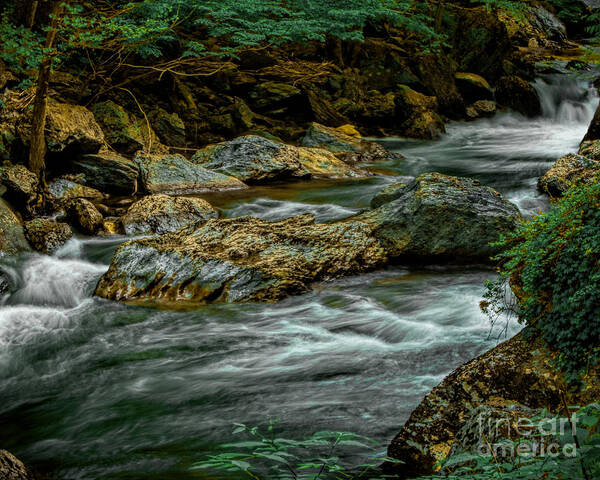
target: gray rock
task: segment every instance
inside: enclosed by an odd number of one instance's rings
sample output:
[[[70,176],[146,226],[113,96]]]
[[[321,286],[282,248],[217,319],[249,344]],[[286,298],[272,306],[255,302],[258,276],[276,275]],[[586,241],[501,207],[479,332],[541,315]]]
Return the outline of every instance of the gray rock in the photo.
[[[401,197],[402,195],[416,186],[416,179],[413,177],[404,177],[397,179],[400,181],[385,188],[373,197],[370,204],[371,208],[375,209],[386,203],[388,203]]]
[[[90,155],[86,155],[78,159],[73,162],[73,171],[84,174],[84,181],[86,185],[107,193],[118,195],[131,195],[136,192],[139,173],[139,168],[136,163],[118,154],[110,152],[99,152],[101,153]]]
[[[157,234],[163,234],[175,231],[187,226],[219,217],[217,211],[207,202],[199,198],[177,197],[172,197],[162,194],[146,196],[132,205],[121,219],[126,235]]]
[[[31,250],[24,234],[23,226],[20,220],[15,214],[10,207],[4,200],[0,199],[0,258],[5,255],[16,255],[22,252]]]

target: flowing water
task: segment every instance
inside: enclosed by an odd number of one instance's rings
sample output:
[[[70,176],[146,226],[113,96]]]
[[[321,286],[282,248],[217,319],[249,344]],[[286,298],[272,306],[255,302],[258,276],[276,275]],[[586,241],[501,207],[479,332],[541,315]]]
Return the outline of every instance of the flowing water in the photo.
[[[89,239],[74,239],[52,257],[31,254],[3,267],[18,288],[0,302],[0,444],[41,470],[65,479],[210,478],[189,470],[192,463],[213,451],[216,444],[231,441],[232,422],[263,425],[271,418],[281,418],[280,433],[295,438],[323,429],[347,430],[367,435],[386,445],[424,395],[452,369],[499,342],[478,308],[484,282],[494,274],[483,266],[408,268],[397,266],[375,273],[317,285],[314,292],[275,304],[214,305],[183,312],[128,306],[91,297],[97,280],[107,268],[114,250],[125,238]],[[367,206],[372,196],[397,176],[433,171],[476,177],[500,190],[519,205],[526,216],[547,207],[545,199],[535,193],[535,182],[557,157],[576,150],[598,103],[590,87],[572,78],[538,80],[545,115],[533,121],[507,112],[485,121],[450,124],[447,135],[435,143],[389,139],[384,144],[406,156],[405,160],[376,165],[378,174],[366,180],[342,182],[325,181],[259,188],[209,199],[220,206],[225,217],[252,215],[275,220],[310,211],[321,221],[343,218]],[[510,322],[507,334],[517,333],[519,326]]]

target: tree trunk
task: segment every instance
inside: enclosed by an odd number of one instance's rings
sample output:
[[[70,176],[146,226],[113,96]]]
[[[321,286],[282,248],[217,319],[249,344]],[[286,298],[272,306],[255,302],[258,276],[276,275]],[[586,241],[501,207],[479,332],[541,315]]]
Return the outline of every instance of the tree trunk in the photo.
[[[53,54],[52,51],[55,41],[58,29],[58,17],[62,10],[63,0],[53,1],[50,27],[47,34],[45,44],[45,53],[39,68],[35,98],[32,118],[29,159],[29,169],[39,177],[41,185],[45,185],[45,156],[46,152],[45,131],[47,108],[47,99]]]
[[[40,3],[36,0],[32,0],[29,4],[27,10],[27,12],[25,20],[25,27],[29,29],[30,30],[32,30],[35,23],[36,14],[38,9],[38,3]]]

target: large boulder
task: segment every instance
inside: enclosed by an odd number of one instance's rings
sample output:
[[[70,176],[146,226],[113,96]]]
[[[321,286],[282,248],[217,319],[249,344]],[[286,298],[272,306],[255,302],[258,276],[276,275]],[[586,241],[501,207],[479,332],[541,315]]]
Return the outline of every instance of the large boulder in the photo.
[[[534,87],[527,81],[517,76],[506,76],[499,79],[497,84],[495,93],[496,97],[496,101],[498,105],[509,108],[529,117],[534,117],[540,115],[542,111],[540,99],[538,94]]]
[[[93,203],[86,199],[81,198],[77,198],[67,203],[67,215],[72,224],[78,229],[84,233],[90,235],[96,234],[103,227],[103,216],[94,205]]]
[[[22,252],[31,250],[24,235],[22,223],[9,206],[4,200],[0,199],[0,258],[4,255],[15,255]]]
[[[538,181],[538,189],[552,197],[556,198],[561,197],[573,186],[581,186],[595,182],[600,174],[600,160],[593,160],[581,155],[569,154],[560,158]]]
[[[364,163],[370,163],[387,160],[393,157],[401,158],[401,156],[388,152],[385,148],[378,144],[358,137],[349,135],[344,130],[345,126],[334,128],[329,127],[316,123],[312,123],[307,130],[301,142],[302,146],[307,147],[313,147],[326,149],[334,153],[342,160],[349,164]]]
[[[600,389],[597,367],[589,372],[586,388],[579,390],[569,388],[561,374],[554,369],[554,355],[546,349],[539,336],[533,337],[522,333],[460,367],[448,376],[426,396],[388,447],[388,456],[404,462],[400,464],[389,464],[388,469],[399,474],[400,478],[410,478],[434,473],[437,463],[456,453],[473,446],[473,440],[493,442],[494,438],[483,439],[481,435],[474,439],[465,438],[474,419],[479,416],[504,419],[504,425],[511,424],[515,421],[515,413],[521,412],[523,421],[534,419],[530,411],[546,408],[552,412],[563,413],[563,391],[569,405],[584,405],[597,400]],[[484,423],[478,425],[480,434],[482,426],[484,435],[497,424]]]
[[[420,175],[413,182],[405,181],[390,198],[397,198],[374,209],[355,216],[352,220],[365,222],[372,227],[374,236],[378,239],[391,258],[420,258],[427,260],[448,259],[454,261],[487,261],[495,252],[490,243],[498,240],[502,234],[513,231],[522,220],[518,208],[491,188],[482,186],[477,180],[453,177],[435,173]]]
[[[166,145],[174,147],[185,147],[186,143],[186,135],[185,124],[177,113],[169,113],[165,110],[159,107],[158,107],[149,114],[152,126],[161,142]]]
[[[97,296],[115,300],[146,300],[209,302],[274,301],[289,295],[299,294],[309,291],[313,282],[368,271],[384,264],[386,257],[378,242],[369,236],[370,228],[361,222],[341,222],[330,224],[315,224],[313,215],[303,215],[279,222],[271,222],[249,217],[233,219],[214,220],[161,236],[128,242],[118,248],[108,272],[102,277],[96,291]]]
[[[590,140],[584,141],[580,144],[579,154],[588,158],[596,161],[600,161],[600,139],[596,140]]]
[[[0,184],[6,188],[6,192],[3,196],[16,205],[24,206],[37,196],[39,182],[37,176],[22,165],[13,165],[6,163],[0,167]]]
[[[395,112],[396,118],[400,123],[400,128],[404,135],[409,137],[431,139],[438,137],[440,133],[445,133],[444,121],[436,112],[438,105],[436,97],[427,96],[417,92],[406,86],[400,86],[398,94],[395,101],[396,107]]]
[[[18,459],[6,450],[0,450],[0,480],[36,480],[37,476]]]
[[[163,234],[175,231],[195,223],[204,222],[212,218],[217,218],[219,213],[206,201],[198,198],[178,197],[172,197],[162,194],[158,194],[145,197],[131,205],[126,214],[121,217],[121,222],[127,235],[156,234]]]
[[[67,152],[75,154],[97,153],[104,143],[104,136],[102,130],[96,121],[93,114],[86,107],[67,104],[49,100],[47,110],[46,139],[49,152]]]
[[[139,168],[136,163],[116,153],[104,151],[97,154],[86,155],[78,159],[73,162],[73,171],[83,174],[85,184],[103,192],[119,195],[131,195],[136,192],[139,173]]]
[[[83,178],[69,175],[52,180],[48,185],[48,191],[56,202],[62,205],[70,200],[77,198],[84,198],[90,200],[101,200],[105,198],[105,195],[101,192],[93,188],[77,183],[83,181]]]
[[[25,235],[30,244],[34,250],[47,254],[52,254],[66,243],[72,237],[73,233],[69,225],[65,223],[58,222],[43,218],[37,218],[25,223],[24,227]]]
[[[455,79],[457,87],[461,95],[467,104],[472,104],[479,100],[494,100],[494,92],[487,81],[479,75],[473,73],[463,72],[457,72],[455,75]]]
[[[233,177],[250,184],[257,184],[277,180],[286,180],[310,177],[310,173],[301,165],[297,148],[280,143],[255,135],[249,135],[216,145],[210,146],[196,153],[191,161],[207,169]]]
[[[364,177],[369,174],[357,168],[353,167],[341,160],[332,152],[328,150],[320,148],[300,147],[298,148],[299,160],[304,169],[310,173],[313,177],[330,178],[351,178]]]
[[[134,158],[140,169],[141,185],[146,193],[152,194],[161,193],[176,195],[192,194],[247,188],[245,184],[236,178],[211,170],[191,162],[180,155],[161,155],[139,154]]]

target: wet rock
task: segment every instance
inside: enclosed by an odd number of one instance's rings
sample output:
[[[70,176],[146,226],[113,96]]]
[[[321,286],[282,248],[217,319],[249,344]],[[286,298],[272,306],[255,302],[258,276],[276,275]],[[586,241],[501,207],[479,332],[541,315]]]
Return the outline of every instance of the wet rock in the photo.
[[[515,76],[506,76],[499,79],[496,89],[496,101],[498,105],[509,108],[529,117],[533,117],[541,115],[541,103],[537,92],[531,84],[519,77]]]
[[[124,234],[125,231],[120,219],[114,217],[112,218],[105,218],[103,222],[102,231],[99,233],[106,236]]]
[[[0,450],[0,479],[5,480],[36,480],[37,476],[31,471],[18,459],[6,450]]]
[[[4,255],[15,255],[21,252],[29,251],[30,248],[25,237],[22,224],[20,220],[15,214],[10,207],[4,200],[0,199],[0,258]]]
[[[111,101],[107,101],[94,105],[93,110],[95,118],[101,126],[107,142],[118,152],[127,155],[131,155],[140,150],[144,149],[152,152],[157,150],[161,150],[159,141],[154,131],[148,125],[144,119],[131,115],[122,107]]]
[[[563,196],[572,186],[581,186],[595,182],[600,174],[600,161],[593,160],[580,155],[568,154],[557,160],[550,170],[541,177],[538,182],[538,189],[552,197],[557,198]]]
[[[587,142],[596,140],[600,140],[600,105],[596,111],[591,123],[585,136],[582,142]]]
[[[370,204],[371,208],[375,209],[385,204],[393,201],[401,197],[408,191],[415,187],[416,183],[416,179],[413,177],[401,177],[399,182],[391,185],[385,188],[373,197]]]
[[[194,163],[213,171],[236,178],[249,184],[257,184],[272,181],[305,178],[311,175],[300,163],[298,149],[287,145],[254,135],[249,135],[216,145],[210,146],[196,153],[192,159]]]
[[[349,164],[362,163],[370,163],[388,160],[393,157],[401,158],[402,157],[389,152],[383,147],[377,143],[366,140],[345,134],[339,129],[324,126],[317,123],[312,123],[306,132],[301,142],[302,146],[307,147],[314,147],[326,149],[336,154],[342,160]]]
[[[52,254],[66,243],[72,237],[73,233],[70,226],[66,223],[62,223],[42,218],[37,218],[25,223],[24,227],[25,235],[30,244],[34,250],[47,254]]]
[[[46,139],[49,152],[59,153],[64,152],[84,154],[98,152],[104,142],[104,135],[93,114],[86,107],[61,103],[49,99],[47,112]],[[25,144],[29,144],[29,139],[26,140]]]
[[[467,107],[467,117],[470,119],[476,119],[481,118],[490,117],[494,116],[497,110],[495,102],[487,100],[478,100],[473,104]]]
[[[432,139],[438,137],[440,133],[445,132],[444,122],[436,112],[438,106],[436,97],[426,96],[413,90],[406,86],[400,86],[399,94],[396,98],[396,117],[401,123],[400,128],[404,135],[410,137]]]
[[[463,72],[457,72],[455,75],[455,79],[458,90],[465,101],[469,104],[471,104],[479,100],[494,100],[494,92],[486,80],[482,77],[476,74]]]
[[[28,203],[37,196],[39,182],[37,176],[22,165],[14,165],[6,163],[0,167],[0,184],[6,188],[6,192],[3,196],[16,205],[24,205]]]
[[[578,153],[583,156],[596,161],[600,161],[600,140],[588,140],[582,142]]]
[[[77,198],[67,203],[67,215],[69,219],[76,228],[89,235],[94,235],[102,228],[103,222],[103,217],[91,201],[81,198]]]
[[[499,408],[507,412],[516,404],[535,409],[548,407],[551,411],[560,405],[560,389],[568,390],[551,365],[552,357],[543,347],[540,340],[532,344],[519,335],[460,367],[448,376],[428,394],[412,414],[400,432],[392,441],[388,448],[388,456],[406,462],[400,465],[389,464],[389,470],[396,470],[404,478],[434,473],[436,463],[449,455],[458,439],[465,436],[460,431],[468,424],[471,411],[482,405],[492,408]]]
[[[86,155],[78,159],[73,162],[73,171],[84,174],[84,181],[87,186],[92,187],[101,191],[117,195],[133,195],[137,190],[137,184],[139,173],[139,168],[136,163],[116,153],[105,151],[92,155]]]
[[[362,221],[373,227],[373,234],[380,242],[391,258],[421,258],[425,260],[448,259],[455,261],[488,261],[495,252],[490,243],[498,240],[500,235],[514,230],[520,222],[521,218],[518,208],[491,188],[482,186],[477,180],[453,177],[435,173],[418,176],[414,183],[409,183],[404,189],[400,188],[400,197],[375,209],[362,213],[352,218],[357,221]]]
[[[304,169],[310,173],[313,177],[332,178],[353,178],[364,177],[369,174],[357,168],[352,167],[340,159],[333,153],[328,150],[320,148],[298,147],[299,160]]]
[[[173,147],[185,147],[186,143],[186,132],[184,123],[177,113],[172,113],[170,114],[162,108],[158,108],[150,113],[151,124],[158,137],[163,144]]]
[[[196,165],[180,155],[161,155],[139,154],[134,158],[140,169],[141,185],[145,192],[152,194],[161,193],[176,195],[192,194],[246,188],[246,185],[237,179],[206,168],[200,165]]]
[[[341,222],[329,224],[315,224],[313,215],[303,215],[279,222],[270,222],[249,217],[233,219],[211,220],[201,226],[194,226],[161,236],[124,243],[117,251],[110,267],[99,283],[96,294],[102,297],[117,300],[148,300],[204,302],[275,301],[290,295],[300,294],[309,291],[313,282],[372,270],[385,262],[385,255],[378,242],[370,237],[368,226],[360,222]]]
[[[198,198],[172,197],[162,194],[146,196],[132,205],[121,219],[126,235],[155,234],[162,234],[175,231],[187,226],[219,217],[217,211],[206,201]]]
[[[73,180],[81,182],[85,181],[82,177],[76,176],[65,176],[51,181],[48,185],[49,193],[60,202],[56,202],[61,205],[75,198],[82,198],[90,200],[101,200],[105,198],[105,195],[101,192],[93,188],[81,184]]]

